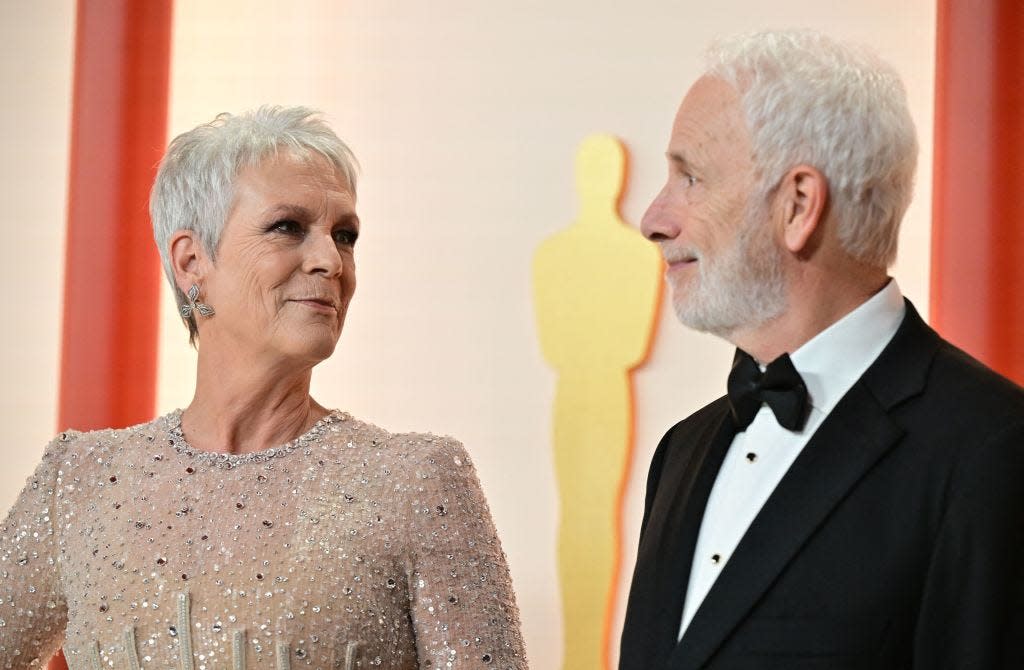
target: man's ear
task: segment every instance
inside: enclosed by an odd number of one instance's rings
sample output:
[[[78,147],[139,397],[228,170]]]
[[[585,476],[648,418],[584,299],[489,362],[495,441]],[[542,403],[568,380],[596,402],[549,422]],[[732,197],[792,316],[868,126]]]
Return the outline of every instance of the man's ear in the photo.
[[[169,256],[177,287],[183,293],[187,293],[192,285],[202,285],[206,255],[202,245],[194,231],[188,230],[178,230],[171,237],[168,243],[169,247]]]
[[[818,168],[807,165],[798,165],[791,169],[782,179],[778,193],[783,211],[783,241],[786,248],[795,255],[810,250],[812,238],[824,221],[828,197],[828,181]]]

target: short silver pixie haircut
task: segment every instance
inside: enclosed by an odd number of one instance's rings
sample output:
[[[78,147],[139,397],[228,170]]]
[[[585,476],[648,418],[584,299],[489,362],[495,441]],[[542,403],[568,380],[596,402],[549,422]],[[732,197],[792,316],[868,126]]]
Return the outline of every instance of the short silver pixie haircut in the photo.
[[[789,169],[801,163],[818,168],[828,180],[832,213],[837,222],[840,244],[853,258],[876,267],[888,267],[895,261],[900,223],[911,199],[918,151],[915,127],[908,108],[905,89],[896,71],[866,49],[841,43],[812,31],[780,31],[744,35],[714,43],[707,53],[707,74],[722,79],[737,89],[752,141],[753,159],[760,185],[760,196],[768,198]]]
[[[160,166],[150,197],[150,212],[156,241],[165,273],[175,294],[179,310],[187,298],[176,284],[169,254],[169,239],[178,230],[190,230],[196,232],[206,252],[215,259],[223,228],[234,204],[236,178],[244,170],[259,166],[265,159],[277,157],[283,150],[300,161],[323,157],[346,178],[350,191],[355,195],[357,162],[353,154],[322,119],[317,111],[304,107],[263,106],[255,110],[237,115],[221,113],[211,122],[177,136],[170,144]],[[191,343],[195,343],[198,333],[194,314],[186,320]]]

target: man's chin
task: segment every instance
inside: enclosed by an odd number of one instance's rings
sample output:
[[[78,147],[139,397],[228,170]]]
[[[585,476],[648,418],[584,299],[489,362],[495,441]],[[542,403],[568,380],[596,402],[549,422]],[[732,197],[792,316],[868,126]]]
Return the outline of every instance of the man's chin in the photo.
[[[680,296],[677,292],[673,298],[673,306],[678,320],[685,326],[694,330],[719,335],[725,325],[722,321],[707,304],[703,304],[691,294]]]
[[[675,310],[678,320],[686,327],[694,330],[725,338],[740,327],[741,324],[727,323],[720,319],[709,318],[709,316],[686,306],[681,307],[677,306]]]
[[[676,294],[673,299],[673,307],[679,321],[688,328],[727,339],[732,334],[745,329],[755,328],[779,316],[785,309],[785,303],[771,304],[773,302],[747,301],[727,301],[711,302],[703,300],[692,294],[683,297]],[[762,296],[767,299],[771,296]]]

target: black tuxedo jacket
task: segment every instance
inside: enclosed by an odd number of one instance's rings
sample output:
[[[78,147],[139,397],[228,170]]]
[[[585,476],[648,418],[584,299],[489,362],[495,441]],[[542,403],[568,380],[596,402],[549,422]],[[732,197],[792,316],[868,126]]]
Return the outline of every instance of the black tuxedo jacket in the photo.
[[[889,345],[822,423],[755,518],[678,643],[677,638],[696,538],[711,487],[736,430],[723,397],[673,427],[659,443],[650,470],[642,529],[621,644],[620,670],[762,670],[1024,669],[1024,391],[944,341],[923,322],[908,301],[906,317]]]

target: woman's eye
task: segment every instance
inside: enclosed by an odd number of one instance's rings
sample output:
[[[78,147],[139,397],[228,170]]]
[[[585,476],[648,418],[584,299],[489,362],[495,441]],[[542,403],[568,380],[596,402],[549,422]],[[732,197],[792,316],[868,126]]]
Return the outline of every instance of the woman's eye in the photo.
[[[269,228],[269,231],[274,232],[280,232],[290,234],[298,234],[302,232],[302,228],[296,221],[285,219],[274,222]]]
[[[358,232],[347,229],[337,229],[332,234],[336,244],[347,246],[354,246],[358,236]]]

